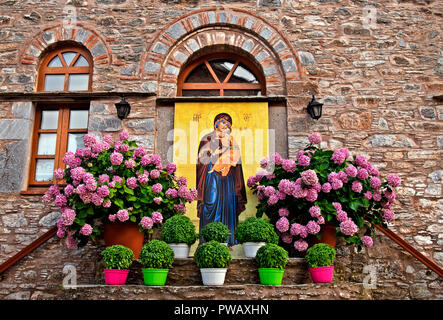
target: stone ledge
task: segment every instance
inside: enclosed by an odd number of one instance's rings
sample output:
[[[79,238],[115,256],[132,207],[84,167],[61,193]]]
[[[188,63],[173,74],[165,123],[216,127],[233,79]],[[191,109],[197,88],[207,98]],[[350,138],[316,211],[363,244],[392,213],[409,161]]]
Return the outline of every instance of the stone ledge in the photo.
[[[268,95],[266,96],[216,96],[200,97],[196,96],[194,97],[190,96],[176,97],[168,97],[160,96],[156,99],[156,103],[161,106],[164,105],[170,105],[177,102],[260,102],[281,103],[285,103],[287,100],[285,96],[277,95]]]
[[[259,284],[258,265],[254,259],[248,258],[234,258],[228,268],[225,280],[225,284],[230,285],[255,284]],[[200,271],[191,257],[186,259],[174,259],[173,268],[169,271],[166,284],[174,286],[197,286],[202,284]],[[311,282],[307,266],[303,258],[290,258],[285,269],[283,280],[284,285],[309,283]],[[133,265],[131,266],[127,281],[127,285],[143,285],[142,265],[138,261],[134,261]],[[105,284],[102,266],[98,266],[97,275],[97,284]]]
[[[330,300],[351,299],[355,300],[359,299],[368,300],[373,299],[371,291],[364,288],[362,284],[349,283],[345,282],[334,282],[325,284],[304,284],[273,286],[260,285],[254,284],[234,285],[212,286],[156,286],[134,285],[115,286],[103,285],[79,285],[75,287],[64,288],[55,299],[83,300],[201,300],[290,300],[307,299]]]
[[[0,92],[0,100],[5,101],[13,100],[28,101],[45,101],[49,100],[76,101],[110,99],[125,97],[133,97],[144,98],[156,96],[153,93],[141,92],[124,91],[120,92],[112,91],[96,91],[94,92]]]

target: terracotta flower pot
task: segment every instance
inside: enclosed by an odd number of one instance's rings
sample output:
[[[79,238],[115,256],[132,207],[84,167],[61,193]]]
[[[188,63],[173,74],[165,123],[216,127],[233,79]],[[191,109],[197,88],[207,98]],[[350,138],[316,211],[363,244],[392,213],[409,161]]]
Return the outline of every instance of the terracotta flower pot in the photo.
[[[334,248],[335,248],[336,244],[336,237],[335,239],[336,230],[334,224],[330,222],[326,222],[325,224],[321,225],[321,229],[320,231],[321,235],[321,239],[320,241],[316,239],[314,242],[314,244],[320,243],[324,243],[328,244]]]
[[[134,255],[134,260],[138,259],[141,250],[143,245],[144,237],[144,233],[140,232],[138,224],[133,222],[127,221],[125,222],[117,222],[106,224],[104,227],[104,239],[106,247],[119,244],[129,248],[133,251]]]

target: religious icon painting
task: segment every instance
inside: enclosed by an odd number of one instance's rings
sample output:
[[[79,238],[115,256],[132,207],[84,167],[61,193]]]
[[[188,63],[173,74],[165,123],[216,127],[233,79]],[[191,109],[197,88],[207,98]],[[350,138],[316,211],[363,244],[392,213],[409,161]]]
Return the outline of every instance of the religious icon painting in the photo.
[[[230,103],[218,102],[208,102],[202,103],[175,103],[173,159],[177,166],[177,175],[187,177],[188,186],[197,189],[198,195],[197,201],[188,205],[186,213],[196,225],[198,231],[209,223],[217,221],[223,222],[228,228],[231,234],[227,246],[235,246],[234,232],[239,222],[250,216],[255,216],[257,201],[256,197],[246,185],[246,180],[260,170],[259,161],[268,155],[268,104],[264,102]]]

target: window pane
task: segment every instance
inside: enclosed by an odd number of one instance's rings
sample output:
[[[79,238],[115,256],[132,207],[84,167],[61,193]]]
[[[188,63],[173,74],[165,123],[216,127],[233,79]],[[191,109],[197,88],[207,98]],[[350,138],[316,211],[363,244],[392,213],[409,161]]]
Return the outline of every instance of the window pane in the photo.
[[[69,128],[72,129],[83,129],[87,128],[88,124],[88,110],[71,110],[70,113],[70,119]]]
[[[220,96],[220,90],[182,90],[182,95],[185,96]]]
[[[38,147],[37,154],[40,155],[55,155],[57,134],[55,133],[40,133],[39,136]]]
[[[53,179],[54,164],[54,160],[52,159],[37,159],[36,164],[35,177],[35,181],[52,181]]]
[[[220,82],[223,82],[231,70],[235,63],[235,61],[223,59],[215,59],[217,60],[212,60],[209,62],[213,70],[216,74]]]
[[[43,112],[42,110],[40,129],[57,129],[58,125],[59,110],[45,110]]]
[[[87,133],[83,133],[79,134],[69,134],[68,139],[68,147],[67,151],[75,152],[77,148],[85,148],[84,143],[84,137],[86,134]]]
[[[63,67],[62,63],[59,57],[57,56],[56,56],[49,62],[48,67]]]
[[[193,69],[191,73],[190,73],[185,81],[187,83],[215,83],[215,81],[213,77],[204,63]]]
[[[71,91],[81,91],[88,90],[88,88],[89,74],[71,74],[70,76],[69,74],[69,79],[68,90]]]
[[[65,52],[62,54],[64,59],[66,63],[66,66],[70,66],[71,63],[75,57],[77,53],[75,52]]]
[[[74,65],[76,67],[88,67],[89,65],[88,61],[82,56],[80,54],[80,56],[77,60]]]
[[[45,85],[44,90],[47,91],[63,91],[64,89],[64,83],[65,75],[63,74],[59,74],[55,75],[47,74],[45,77]]]
[[[229,81],[231,83],[258,83],[258,81],[254,74],[244,65],[240,63],[238,67],[237,67]]]

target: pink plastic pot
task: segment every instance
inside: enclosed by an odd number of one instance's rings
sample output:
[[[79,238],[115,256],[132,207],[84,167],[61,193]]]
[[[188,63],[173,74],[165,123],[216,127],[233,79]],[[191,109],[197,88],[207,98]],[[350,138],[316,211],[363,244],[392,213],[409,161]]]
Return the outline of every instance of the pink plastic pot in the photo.
[[[129,270],[109,269],[104,269],[105,283],[108,285],[124,285],[126,282],[129,271]]]
[[[325,267],[310,268],[307,270],[309,270],[312,280],[315,283],[327,283],[332,282],[333,276],[334,267],[332,266],[327,266]]]

